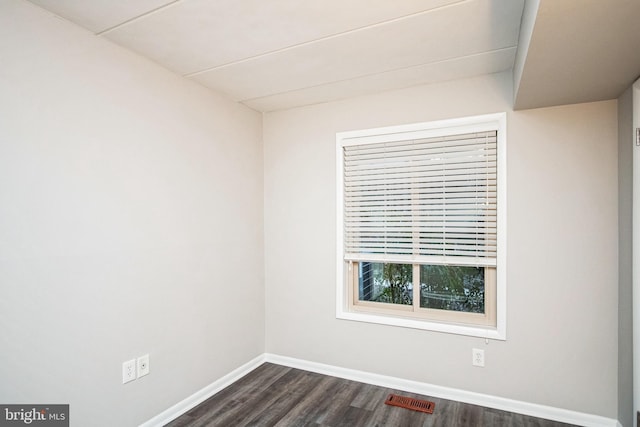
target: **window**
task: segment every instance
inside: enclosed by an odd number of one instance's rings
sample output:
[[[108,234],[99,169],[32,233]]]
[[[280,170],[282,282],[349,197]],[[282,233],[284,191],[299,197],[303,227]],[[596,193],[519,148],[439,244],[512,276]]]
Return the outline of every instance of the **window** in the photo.
[[[505,194],[506,124],[505,113],[459,119],[341,133],[337,134],[338,186],[338,279],[337,317],[342,318],[505,340]]]

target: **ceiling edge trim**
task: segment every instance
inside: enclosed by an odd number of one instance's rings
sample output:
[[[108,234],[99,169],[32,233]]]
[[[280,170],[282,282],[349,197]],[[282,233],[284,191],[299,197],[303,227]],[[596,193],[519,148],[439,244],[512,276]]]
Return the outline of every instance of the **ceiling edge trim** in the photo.
[[[532,37],[534,32],[536,20],[540,4],[540,0],[525,0],[525,3],[521,20],[520,31],[517,48],[515,61],[513,71],[513,101],[514,109],[517,104],[519,89],[526,62],[528,52]]]

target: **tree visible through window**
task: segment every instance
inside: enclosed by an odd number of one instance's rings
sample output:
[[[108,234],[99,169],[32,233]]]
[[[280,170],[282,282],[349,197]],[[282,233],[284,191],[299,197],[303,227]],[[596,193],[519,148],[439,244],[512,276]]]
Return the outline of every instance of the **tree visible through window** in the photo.
[[[359,281],[360,299],[364,301],[371,301],[387,303],[413,305],[412,265],[408,264],[375,263],[369,262],[362,262],[362,274]]]
[[[420,307],[456,311],[476,313],[484,313],[485,309],[484,298],[484,268],[474,267],[431,265],[420,265]]]
[[[425,308],[475,313],[484,313],[485,309],[484,298],[484,268],[476,267],[448,266],[438,265],[420,265],[420,307]],[[361,272],[359,280],[359,299],[363,301],[411,305],[413,304],[413,264],[404,264],[361,262]]]

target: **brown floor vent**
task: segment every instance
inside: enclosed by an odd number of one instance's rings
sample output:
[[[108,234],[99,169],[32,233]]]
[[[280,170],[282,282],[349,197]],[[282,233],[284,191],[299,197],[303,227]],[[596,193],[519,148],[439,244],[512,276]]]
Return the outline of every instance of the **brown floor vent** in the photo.
[[[432,414],[434,410],[435,406],[434,402],[401,396],[393,394],[390,394],[385,402],[385,404],[404,408],[427,413]]]

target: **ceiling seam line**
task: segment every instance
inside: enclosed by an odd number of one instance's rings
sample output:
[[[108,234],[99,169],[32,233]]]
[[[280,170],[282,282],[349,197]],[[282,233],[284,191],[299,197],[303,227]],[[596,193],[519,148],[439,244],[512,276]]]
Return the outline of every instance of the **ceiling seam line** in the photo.
[[[510,46],[482,52],[430,62],[393,69],[369,74],[365,74],[355,77],[331,81],[332,82],[323,83],[310,86],[306,86],[302,88],[294,89],[274,93],[253,98],[248,98],[235,101],[237,102],[249,102],[283,94],[292,93],[300,90],[316,88],[337,83],[341,83],[368,77],[401,71],[424,66],[427,65],[435,65],[453,61],[463,59],[504,51],[517,48],[517,44]]]
[[[177,4],[182,2],[184,0],[173,0],[173,1],[158,7],[126,20],[120,23],[108,28],[95,33],[96,36],[101,36],[134,22],[151,15],[176,5]]]
[[[270,55],[283,52],[300,47],[317,43],[350,34],[393,23],[420,15],[427,14],[457,6],[463,3],[468,3],[473,0],[460,0],[455,2],[440,6],[430,9],[405,15],[385,21],[383,21],[357,28],[333,34],[316,39],[292,45],[282,48],[252,56],[238,60],[192,72],[182,74],[183,77],[189,78],[222,68],[249,61]]]

